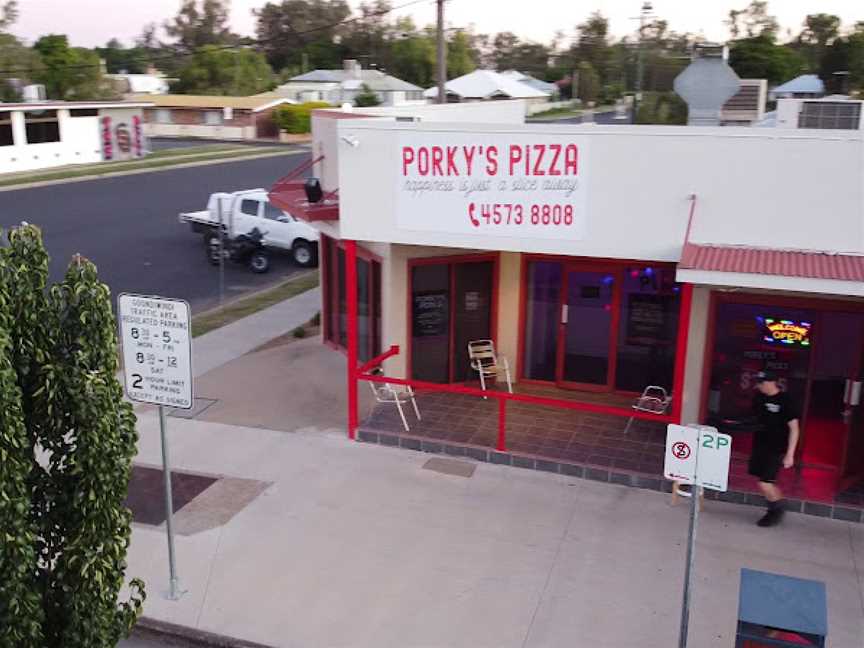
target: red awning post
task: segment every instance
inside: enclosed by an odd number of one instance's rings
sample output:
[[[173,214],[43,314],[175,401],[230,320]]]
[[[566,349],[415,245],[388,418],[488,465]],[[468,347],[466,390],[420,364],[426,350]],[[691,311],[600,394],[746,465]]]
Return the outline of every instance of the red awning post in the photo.
[[[673,402],[672,415],[678,424],[682,423],[683,396],[686,366],[692,299],[693,285],[685,282],[681,287],[681,296],[677,334],[673,383]]]
[[[351,440],[355,439],[358,425],[358,294],[356,262],[357,256],[356,241],[347,239],[344,243],[345,263],[345,285],[347,293],[347,335],[348,421],[348,435]]]

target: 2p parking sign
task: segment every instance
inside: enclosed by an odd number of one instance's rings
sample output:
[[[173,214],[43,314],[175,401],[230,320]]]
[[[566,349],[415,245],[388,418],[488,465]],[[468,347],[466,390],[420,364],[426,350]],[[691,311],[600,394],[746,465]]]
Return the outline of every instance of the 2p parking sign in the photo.
[[[728,475],[731,456],[731,436],[718,432],[715,428],[706,426],[685,426],[670,424],[667,429],[666,450],[664,465],[664,476],[670,480],[686,484],[694,484],[717,491],[726,491],[728,486]]]

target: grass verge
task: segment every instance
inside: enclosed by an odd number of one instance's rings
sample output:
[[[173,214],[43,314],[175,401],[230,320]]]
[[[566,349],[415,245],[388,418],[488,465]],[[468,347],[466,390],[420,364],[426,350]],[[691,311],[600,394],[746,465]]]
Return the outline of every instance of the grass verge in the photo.
[[[56,180],[72,179],[90,176],[99,176],[119,172],[146,169],[155,169],[183,164],[189,162],[199,162],[220,159],[229,159],[248,156],[253,156],[269,153],[275,155],[292,153],[289,149],[283,151],[269,147],[238,147],[226,146],[228,148],[200,153],[161,155],[157,152],[142,160],[103,163],[78,167],[66,167],[61,170],[20,174],[14,177],[0,178],[0,187],[4,187]]]
[[[292,277],[273,287],[234,301],[221,308],[208,311],[193,317],[192,326],[192,334],[194,338],[226,325],[318,286],[318,274],[317,269],[297,276]]]

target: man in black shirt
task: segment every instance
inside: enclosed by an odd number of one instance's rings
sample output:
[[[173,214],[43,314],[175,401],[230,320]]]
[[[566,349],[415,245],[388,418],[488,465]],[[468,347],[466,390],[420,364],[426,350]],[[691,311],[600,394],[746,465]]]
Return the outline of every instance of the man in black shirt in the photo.
[[[758,479],[758,486],[768,503],[768,509],[765,515],[756,523],[760,526],[767,527],[779,524],[783,515],[782,492],[775,484],[780,467],[791,468],[794,463],[795,451],[799,435],[799,424],[797,411],[788,394],[779,389],[776,375],[768,371],[757,373],[757,386],[758,392],[754,399],[754,412],[759,424],[754,434],[752,452],[749,464],[749,473]]]

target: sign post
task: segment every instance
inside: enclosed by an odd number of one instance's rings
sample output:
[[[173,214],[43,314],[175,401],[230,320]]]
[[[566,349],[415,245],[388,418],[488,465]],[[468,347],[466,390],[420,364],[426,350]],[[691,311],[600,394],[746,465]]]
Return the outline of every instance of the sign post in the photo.
[[[191,322],[189,305],[185,301],[156,297],[128,294],[121,294],[118,299],[118,316],[123,357],[124,375],[127,396],[134,401],[158,405],[162,453],[170,586],[169,599],[178,600],[182,595],[177,575],[173,531],[173,505],[165,407],[191,409],[193,404],[191,357]]]
[[[674,482],[691,484],[689,526],[683,596],[678,647],[683,648],[687,647],[692,590],[693,567],[695,560],[695,541],[698,525],[700,492],[704,488],[726,492],[728,484],[729,463],[731,456],[731,437],[707,426],[683,426],[671,424],[667,427],[666,452],[664,466],[664,476]]]

